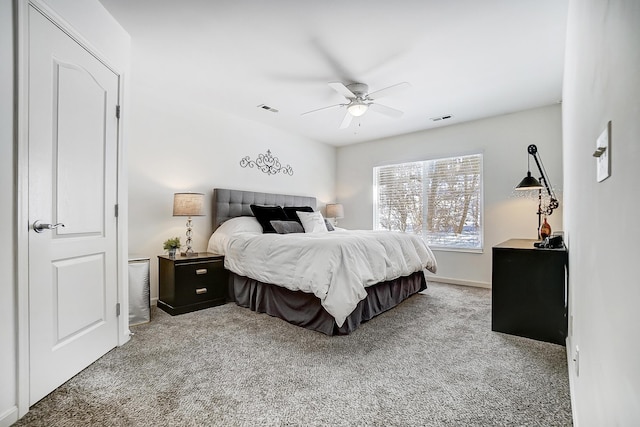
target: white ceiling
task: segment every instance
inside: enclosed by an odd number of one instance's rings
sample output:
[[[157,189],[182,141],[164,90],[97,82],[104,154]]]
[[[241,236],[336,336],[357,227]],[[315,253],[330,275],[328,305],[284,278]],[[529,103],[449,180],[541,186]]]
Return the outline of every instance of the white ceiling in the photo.
[[[152,81],[161,89],[179,93],[214,110],[220,110],[337,146],[381,138],[553,104],[561,100],[567,6],[567,0],[342,0],[100,0],[132,37],[133,73],[153,73]],[[372,92],[400,82],[410,82],[411,88],[378,100],[382,104],[406,112],[396,120],[370,110],[347,129],[338,129],[345,113],[342,107],[300,116],[307,111],[343,102],[344,98],[326,84],[332,81],[366,83]],[[277,114],[256,107],[261,103],[277,109]],[[430,118],[451,115],[449,120],[434,122]]]

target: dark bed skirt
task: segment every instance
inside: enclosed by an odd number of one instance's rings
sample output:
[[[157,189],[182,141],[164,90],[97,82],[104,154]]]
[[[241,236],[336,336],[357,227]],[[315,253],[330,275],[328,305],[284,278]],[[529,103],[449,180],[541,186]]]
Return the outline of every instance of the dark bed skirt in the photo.
[[[357,329],[360,324],[369,320],[381,313],[394,307],[409,297],[427,288],[426,280],[423,272],[419,271],[411,275],[380,283],[366,288],[368,296],[358,304],[354,310],[347,318],[342,326],[338,327],[334,319],[322,306],[319,299],[315,295],[260,282],[230,272],[230,296],[239,305],[260,313],[264,313],[280,318],[298,326],[317,331],[330,335],[346,335]]]

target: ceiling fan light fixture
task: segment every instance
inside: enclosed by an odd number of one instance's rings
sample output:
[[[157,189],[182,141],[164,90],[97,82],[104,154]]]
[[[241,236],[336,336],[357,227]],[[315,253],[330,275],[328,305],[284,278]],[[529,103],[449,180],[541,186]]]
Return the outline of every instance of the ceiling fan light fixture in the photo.
[[[399,118],[403,115],[402,111],[387,106],[376,102],[377,99],[389,95],[397,90],[411,86],[406,82],[401,83],[370,93],[368,91],[368,85],[361,83],[353,83],[346,85],[340,82],[328,82],[330,87],[345,98],[345,102],[305,112],[303,115],[337,107],[346,109],[343,120],[339,128],[344,129],[349,127],[354,117],[359,117],[364,115],[370,109],[375,112],[385,115],[392,118]]]
[[[348,111],[352,116],[359,117],[363,115],[367,112],[368,108],[367,104],[361,101],[353,101],[347,108]]]

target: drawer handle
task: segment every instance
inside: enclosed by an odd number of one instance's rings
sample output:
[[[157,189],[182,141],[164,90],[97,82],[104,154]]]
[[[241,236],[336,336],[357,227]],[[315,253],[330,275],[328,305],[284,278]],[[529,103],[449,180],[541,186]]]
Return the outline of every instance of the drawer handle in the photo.
[[[197,269],[196,272],[197,275],[200,275],[207,274],[207,269]]]
[[[207,288],[199,288],[195,290],[196,294],[200,295],[203,294],[207,293]]]

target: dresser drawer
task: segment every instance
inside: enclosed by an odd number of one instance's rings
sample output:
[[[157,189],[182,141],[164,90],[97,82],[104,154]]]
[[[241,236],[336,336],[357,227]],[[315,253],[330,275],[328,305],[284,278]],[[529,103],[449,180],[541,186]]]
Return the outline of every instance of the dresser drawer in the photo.
[[[223,299],[226,297],[227,284],[227,274],[224,268],[223,261],[215,261],[180,264],[175,266],[175,278],[176,282],[175,297],[175,303],[178,305],[191,304],[210,300]]]

